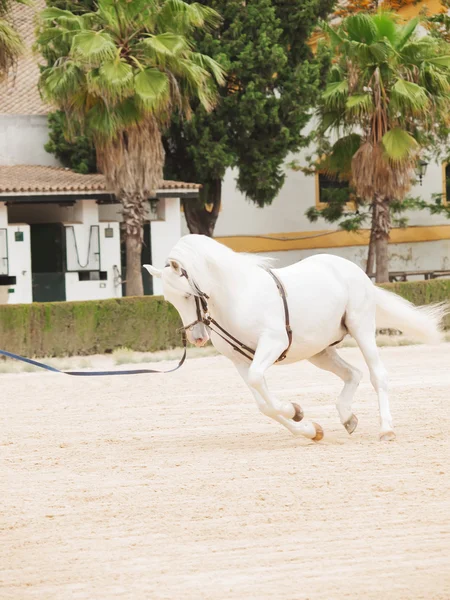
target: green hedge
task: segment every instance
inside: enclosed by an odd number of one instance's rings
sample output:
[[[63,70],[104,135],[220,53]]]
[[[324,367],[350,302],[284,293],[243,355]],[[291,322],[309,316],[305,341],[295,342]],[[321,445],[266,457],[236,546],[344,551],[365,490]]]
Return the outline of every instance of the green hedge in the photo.
[[[139,351],[154,351],[166,349],[180,345],[182,339],[177,331],[181,324],[178,314],[174,308],[160,297],[151,297],[147,296],[93,301],[41,303],[0,306],[0,348],[30,357],[85,355],[111,352],[117,348],[124,347]]]
[[[403,297],[416,305],[422,305],[444,301],[450,301],[450,279],[436,279],[427,281],[400,282],[385,284],[380,286]],[[450,329],[450,315],[447,315],[444,323],[445,329]]]
[[[134,350],[148,352],[167,349],[180,345],[181,338],[177,330],[182,324],[175,309],[160,297],[129,298],[78,302],[37,303],[20,305],[0,305],[0,348],[30,357],[81,355],[110,352],[117,348],[124,347]],[[386,284],[382,286],[419,305],[450,299],[450,280],[439,279],[435,280]],[[450,329],[450,318],[448,317],[445,326]]]

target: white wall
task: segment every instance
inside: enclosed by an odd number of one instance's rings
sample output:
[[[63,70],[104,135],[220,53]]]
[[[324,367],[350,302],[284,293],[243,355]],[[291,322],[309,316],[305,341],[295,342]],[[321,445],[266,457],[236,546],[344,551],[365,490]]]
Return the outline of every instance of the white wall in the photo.
[[[7,241],[8,237],[7,227],[8,229],[8,217],[7,208],[4,202],[0,202],[0,275],[8,275],[8,243]]]
[[[112,221],[108,223],[102,223],[99,219],[99,205],[94,199],[77,201],[74,206],[66,207],[55,204],[35,204],[19,205],[15,204],[9,207],[10,221],[17,223],[25,220],[29,223],[63,223],[66,229],[66,261],[68,271],[76,271],[66,273],[66,300],[77,300],[102,299],[116,297],[121,297],[122,293],[120,278],[121,268],[119,223]],[[107,280],[89,281],[80,281],[78,271],[98,271],[107,271]],[[113,238],[105,237],[105,231],[109,226],[113,231]],[[75,238],[78,251],[78,258],[75,248]],[[15,301],[10,294],[10,302]],[[89,240],[91,236],[91,245],[89,250]],[[15,224],[12,229],[17,229]]]
[[[389,263],[391,271],[450,270],[450,240],[440,240],[442,241],[393,244],[389,245]],[[276,260],[275,267],[281,267],[289,265],[313,255],[327,253],[343,257],[354,262],[365,270],[368,250],[368,246],[348,246],[350,247],[298,250],[263,253]],[[409,277],[411,281],[415,277]],[[423,276],[417,278],[423,279]]]
[[[295,171],[285,166],[286,179],[283,187],[270,206],[259,208],[238,191],[235,183],[237,170],[228,170],[223,181],[222,196],[222,208],[216,226],[214,235],[218,237],[235,236],[255,236],[267,234],[279,234],[295,232],[335,231],[338,227],[321,219],[314,223],[309,222],[304,212],[310,207],[316,205],[316,184],[314,176],[308,176],[299,171]],[[401,270],[450,269],[449,240],[443,240],[438,242],[427,242],[390,245],[390,270]],[[338,248],[327,248],[325,244],[323,249],[315,250],[296,250],[265,253],[277,259],[280,265],[290,264],[313,254],[327,252],[348,258],[364,266],[368,248],[362,246]],[[442,194],[444,178],[442,164],[430,163],[421,186],[417,181],[408,195],[431,201],[434,194]],[[449,221],[444,215],[431,215],[426,211],[412,211],[404,214],[409,218],[408,226],[426,226],[449,225]],[[312,152],[308,149],[286,158],[286,164],[294,160],[299,164],[306,165],[306,155]],[[183,214],[182,221],[182,234],[189,233]]]
[[[32,302],[32,295],[31,261],[30,242],[30,231],[28,225],[21,224],[17,224],[13,226],[8,224],[8,209],[4,202],[0,202],[0,274],[12,276],[16,277],[16,284],[7,286],[13,292],[9,293],[8,303],[12,304]],[[15,241],[15,231],[19,231],[23,233],[23,241]]]
[[[48,141],[48,129],[46,116],[0,115],[0,165],[16,165],[20,164],[54,166],[59,166],[59,163],[53,155],[46,152],[43,145]]]
[[[14,291],[9,294],[8,304],[15,304],[28,303],[32,302],[32,282],[31,259],[30,234],[30,227],[26,224],[18,224],[14,225],[9,225],[8,230],[9,273],[9,276],[16,276],[16,284],[8,287]],[[23,232],[23,241],[15,241],[15,232]]]
[[[163,268],[170,251],[181,236],[181,222],[180,201],[177,197],[168,199],[160,200],[160,213],[163,220],[151,222],[151,253],[153,265],[158,268]],[[162,294],[162,286],[161,279],[153,278],[153,292],[156,296]]]
[[[235,181],[237,172],[231,169],[227,171],[223,182],[222,197],[222,209],[217,222],[214,235],[218,237],[236,235],[253,235],[275,233],[298,232],[332,229],[337,228],[321,219],[315,223],[311,223],[304,214],[309,207],[315,206],[316,199],[315,178],[285,167],[286,179],[283,187],[271,205],[262,208],[258,207],[237,190]],[[422,186],[416,184],[411,190],[409,195],[431,201],[432,195],[442,193],[443,183],[442,164],[431,163],[428,167]],[[436,225],[449,223],[445,216],[437,215],[431,215],[425,211],[411,211],[405,214],[409,219],[409,225]],[[300,162],[304,161],[305,152],[297,155],[288,157],[287,162],[296,159]],[[187,232],[184,225],[183,231]]]
[[[121,265],[120,248],[120,234],[118,222],[104,223],[99,223],[99,207],[95,201],[89,200],[83,200],[76,203],[74,216],[78,223],[72,224],[65,223],[66,231],[66,251],[67,271],[77,271],[66,273],[66,300],[79,300],[102,299],[114,297],[121,297],[122,291],[120,280]],[[78,271],[98,271],[106,271],[108,280],[88,281],[80,281]],[[106,228],[111,228],[113,232],[113,237],[105,237]],[[78,252],[77,256],[75,244],[75,239]]]

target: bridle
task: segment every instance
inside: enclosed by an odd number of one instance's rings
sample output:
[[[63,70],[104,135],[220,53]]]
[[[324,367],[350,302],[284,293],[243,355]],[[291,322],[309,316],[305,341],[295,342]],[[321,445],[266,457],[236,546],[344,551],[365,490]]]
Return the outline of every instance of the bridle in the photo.
[[[198,323],[204,324],[209,329],[225,341],[237,352],[248,359],[252,361],[255,354],[255,350],[246,345],[236,338],[221,326],[209,313],[208,304],[209,296],[200,290],[196,284],[194,294],[197,315],[197,319],[188,325],[181,328],[183,332],[190,330]],[[274,273],[269,268],[264,268],[271,275],[275,282],[283,302],[285,317],[285,326],[288,337],[288,345],[276,362],[280,362],[285,359],[292,343],[292,330],[290,326],[289,311],[286,292],[282,283]],[[185,277],[190,284],[189,276],[187,272],[184,268],[180,267],[181,277]],[[166,263],[166,267],[171,266]]]

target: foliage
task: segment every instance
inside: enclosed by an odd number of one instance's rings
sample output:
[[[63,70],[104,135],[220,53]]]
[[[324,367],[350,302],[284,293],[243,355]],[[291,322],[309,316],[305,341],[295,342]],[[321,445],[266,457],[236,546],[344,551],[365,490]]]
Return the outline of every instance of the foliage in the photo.
[[[223,68],[208,56],[196,51],[192,33],[197,29],[208,31],[219,23],[220,17],[213,9],[196,3],[189,4],[179,0],[98,0],[95,12],[85,12],[78,7],[76,11],[52,7],[42,10],[37,43],[48,65],[41,70],[40,88],[45,100],[55,103],[66,116],[67,134],[73,137],[81,130],[95,143],[98,169],[104,173],[107,183],[122,203],[128,265],[127,294],[138,295],[143,293],[140,259],[143,227],[148,199],[161,183],[164,160],[161,131],[174,112],[187,118],[191,115],[191,100],[195,99],[207,113],[214,107],[216,100],[216,83],[224,83]]]
[[[397,294],[416,305],[425,305],[438,302],[449,302],[450,298],[450,279],[433,279],[435,280],[423,281],[400,282],[384,284],[381,287]],[[450,313],[444,318],[444,325],[445,329],[450,329]]]
[[[154,351],[168,349],[181,344],[181,337],[177,331],[181,324],[177,311],[160,297],[146,297],[139,298],[135,297],[130,298],[77,302],[36,303],[20,305],[1,305],[0,310],[0,336],[9,351],[31,357],[82,355],[110,352],[117,348],[125,347],[137,351]]]
[[[91,141],[87,136],[80,132],[75,137],[73,142],[69,141],[65,134],[67,127],[65,114],[61,111],[57,111],[48,115],[49,133],[49,141],[45,146],[45,150],[58,158],[64,166],[73,170],[79,173],[85,174],[97,172],[95,149]]]
[[[332,5],[332,0],[256,0],[250,3],[243,3],[239,0],[212,0],[204,3],[218,11],[224,18],[219,30],[213,32],[199,31],[196,37],[199,50],[211,56],[223,64],[228,74],[225,86],[220,90],[221,100],[215,110],[209,114],[199,105],[195,106],[194,115],[189,124],[176,114],[164,138],[167,158],[166,173],[168,178],[193,180],[204,185],[202,203],[194,208],[190,201],[184,206],[190,230],[211,235],[220,207],[221,182],[228,167],[236,168],[238,188],[260,207],[271,203],[283,184],[285,177],[283,163],[287,153],[296,151],[309,140],[300,133],[310,118],[310,111],[324,76],[326,56],[313,57],[307,42],[318,18],[326,16]],[[202,208],[206,202],[213,210],[209,213]]]
[[[397,25],[392,14],[379,13],[375,15],[360,14],[347,18],[336,31],[325,24],[335,58],[326,90],[322,95],[318,111],[319,125],[318,135],[326,137],[333,133],[339,137],[320,166],[325,171],[336,172],[336,165],[350,165],[352,182],[359,197],[370,201],[377,194],[390,199],[402,199],[410,187],[419,151],[431,143],[436,125],[448,116],[450,108],[450,45],[428,35],[421,37],[416,33],[418,21],[414,20],[403,26]]]
[[[0,305],[0,338],[4,340],[3,347],[9,351],[30,357],[41,357],[83,355],[102,353],[109,353],[118,348],[128,348],[132,350],[150,352],[172,348],[181,345],[181,338],[177,330],[182,325],[177,311],[160,297],[147,297],[74,302],[37,303],[18,305]],[[450,300],[450,280],[440,279],[436,280],[388,284],[382,286],[419,305]],[[445,326],[450,329],[450,316],[447,316]]]
[[[439,38],[431,35],[420,36],[417,30],[419,21],[415,19],[403,25],[398,24],[394,15],[384,12],[373,14],[358,13],[345,19],[335,29],[323,22],[323,30],[328,36],[327,44],[333,54],[333,63],[325,90],[321,96],[317,112],[318,125],[315,137],[318,151],[311,167],[330,176],[340,176],[349,180],[359,203],[367,203],[373,207],[372,233],[377,244],[377,280],[386,280],[388,275],[387,242],[392,223],[390,214],[394,201],[402,201],[410,189],[419,157],[437,146],[436,141],[442,133],[450,113],[450,45]],[[353,221],[345,221],[345,226],[356,226],[368,218],[363,219],[360,212]],[[334,219],[339,213],[334,205],[329,211]],[[313,210],[308,216],[317,217]]]
[[[29,4],[29,0],[0,0],[0,82],[5,78],[11,68],[13,68],[23,51],[23,43],[19,34],[16,30],[13,22],[11,18],[11,11],[14,5],[19,4]]]

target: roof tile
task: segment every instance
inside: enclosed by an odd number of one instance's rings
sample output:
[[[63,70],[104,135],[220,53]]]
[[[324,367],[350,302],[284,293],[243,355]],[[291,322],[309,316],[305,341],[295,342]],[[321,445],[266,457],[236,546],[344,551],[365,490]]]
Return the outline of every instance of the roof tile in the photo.
[[[43,194],[50,192],[72,193],[81,192],[112,192],[106,188],[105,177],[101,174],[95,174],[83,175],[64,168],[30,165],[17,165],[13,166],[0,166],[0,194],[4,195],[21,193],[28,194]],[[158,191],[175,190],[199,190],[201,185],[193,183],[170,181],[162,181]]]
[[[32,49],[35,39],[36,16],[38,11],[42,10],[45,6],[44,0],[34,0],[32,7],[19,4],[15,4],[12,13],[13,23],[18,30],[25,44],[25,53],[19,61],[15,72],[9,74],[8,78],[0,86],[0,114],[33,115],[44,115],[50,112],[51,108],[44,103],[40,96],[38,88],[38,82],[40,74],[39,67],[39,62],[43,62],[42,57],[34,53]]]

